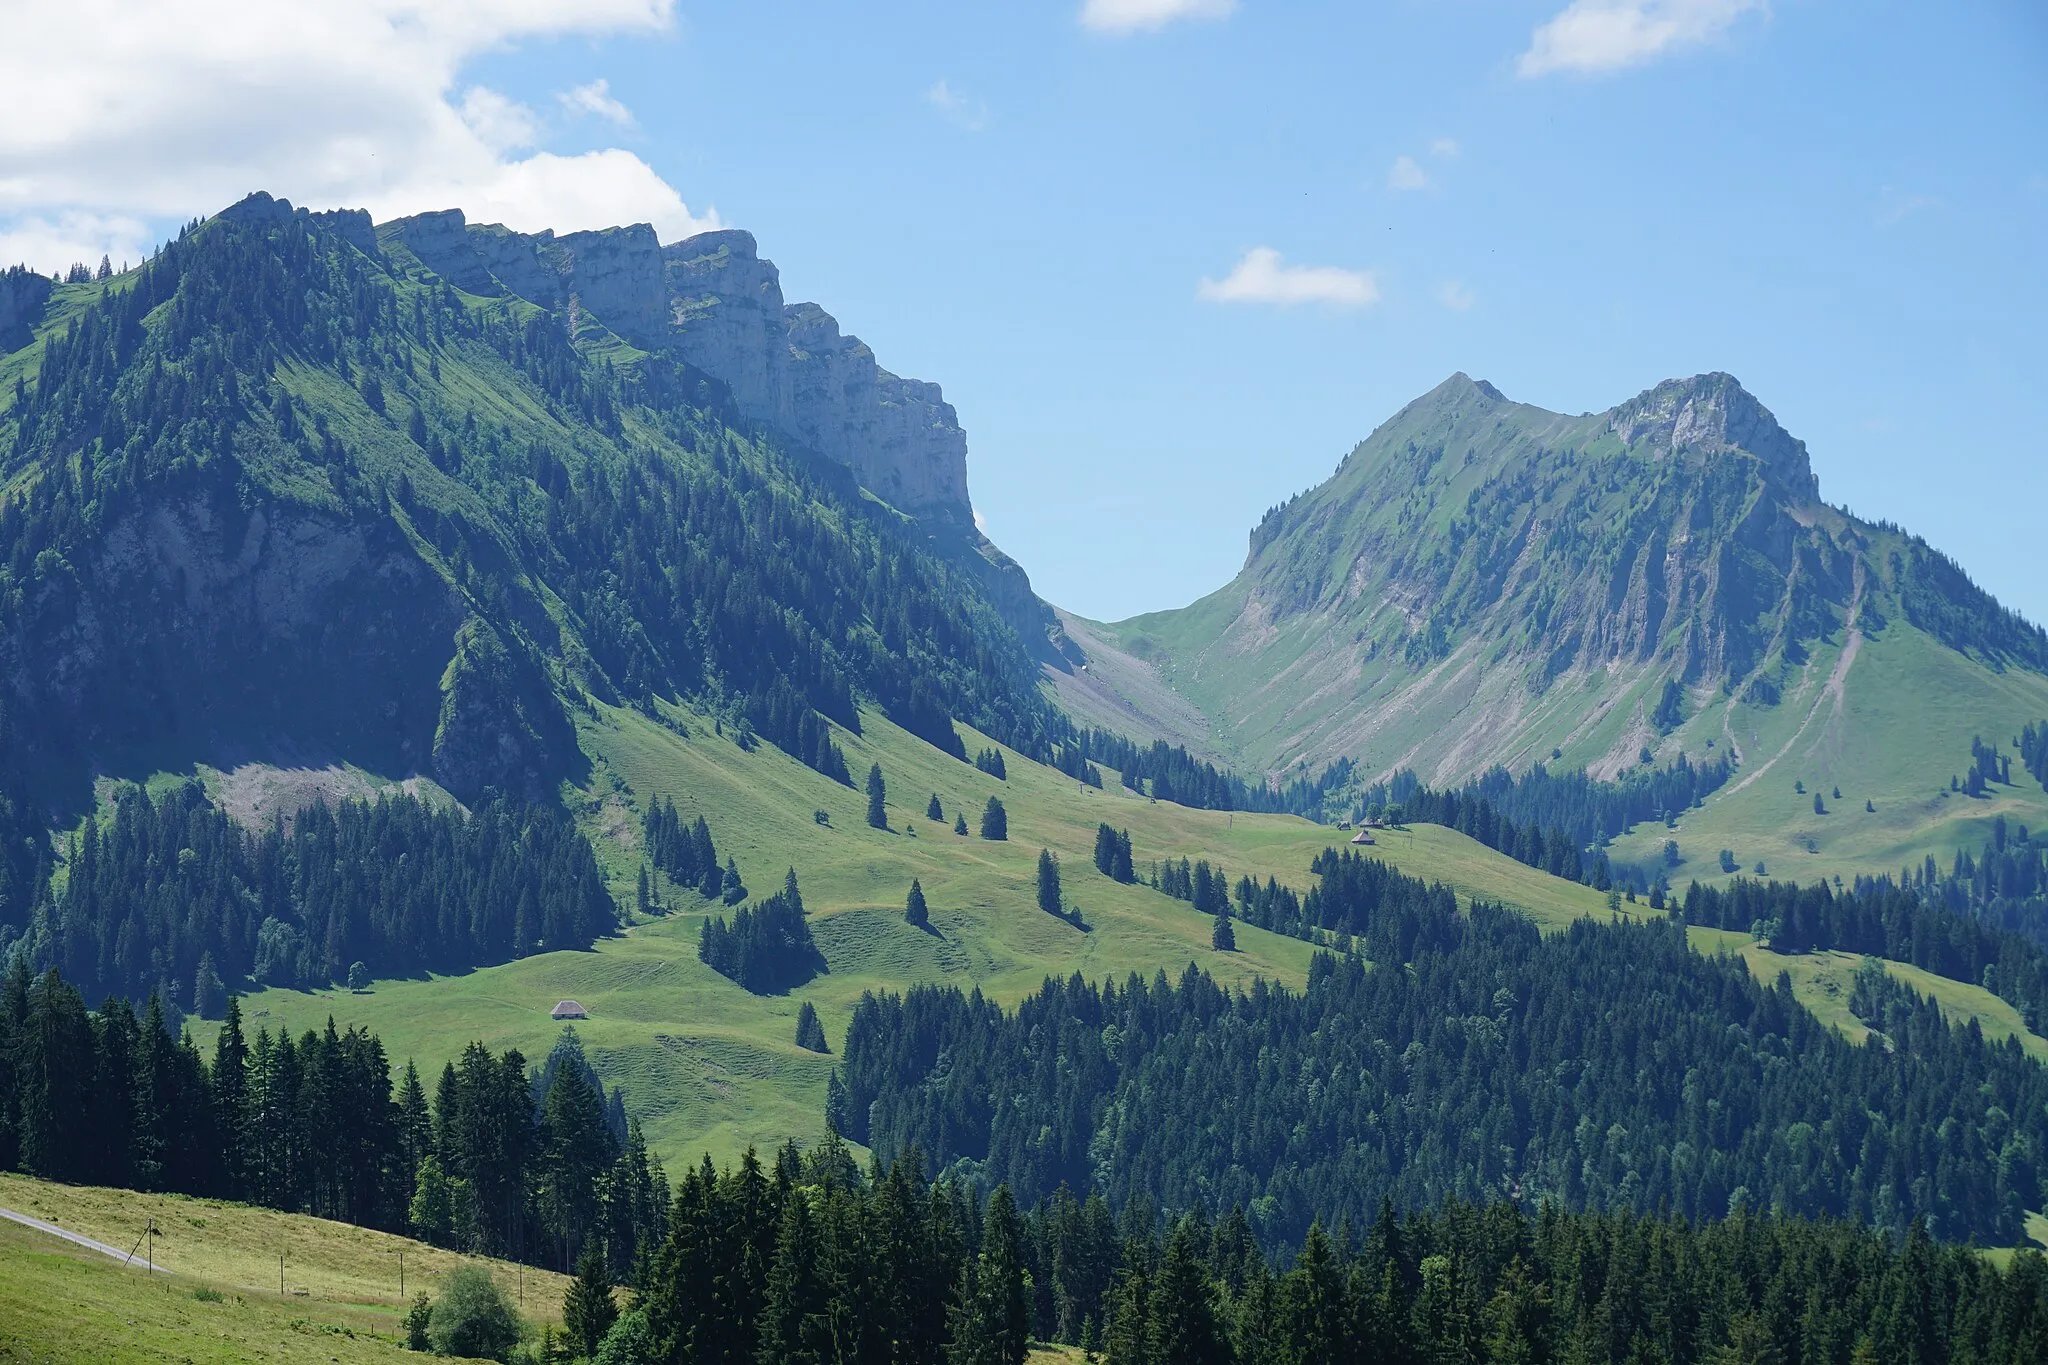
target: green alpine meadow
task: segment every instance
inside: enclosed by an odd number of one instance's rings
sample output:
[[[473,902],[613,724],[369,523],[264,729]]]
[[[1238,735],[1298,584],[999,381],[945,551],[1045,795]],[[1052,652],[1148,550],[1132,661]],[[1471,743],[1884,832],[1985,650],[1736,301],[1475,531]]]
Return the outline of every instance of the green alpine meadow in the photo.
[[[1826,503],[1804,444],[1729,374],[1668,378],[1600,413],[1552,414],[1458,373],[1382,422],[1321,484],[1265,512],[1235,579],[1185,607],[1104,623],[1054,607],[988,535],[967,490],[967,432],[937,383],[898,376],[730,227],[519,232],[448,210],[375,220],[256,193],[181,230],[134,267],[0,275],[0,1348],[0,1359],[386,1360],[403,1351],[520,1362],[1006,1362],[2015,1362],[2048,1349],[2048,636],[1913,531]]]

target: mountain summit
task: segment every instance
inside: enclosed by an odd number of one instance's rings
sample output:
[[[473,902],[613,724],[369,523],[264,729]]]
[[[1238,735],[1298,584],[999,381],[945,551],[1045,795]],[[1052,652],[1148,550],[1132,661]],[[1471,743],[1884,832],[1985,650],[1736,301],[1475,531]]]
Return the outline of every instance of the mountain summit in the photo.
[[[1668,380],[1605,412],[1571,416],[1512,401],[1493,386],[1458,373],[1403,408],[1350,453],[1329,481],[1271,510],[1252,532],[1246,564],[1230,584],[1186,608],[1075,631],[1103,656],[1094,678],[1150,676],[1149,715],[1168,716],[1155,684],[1164,683],[1201,713],[1206,733],[1180,734],[1246,766],[1289,775],[1350,756],[1371,776],[1410,767],[1437,784],[1559,760],[1610,778],[1652,759],[1734,754],[1743,765],[1737,787],[1778,769],[1786,785],[1838,773],[1877,806],[1968,767],[1972,734],[2015,734],[2031,714],[2048,715],[2048,637],[1977,589],[1952,561],[1898,528],[1868,523],[1822,502],[1805,446],[1729,374]]]

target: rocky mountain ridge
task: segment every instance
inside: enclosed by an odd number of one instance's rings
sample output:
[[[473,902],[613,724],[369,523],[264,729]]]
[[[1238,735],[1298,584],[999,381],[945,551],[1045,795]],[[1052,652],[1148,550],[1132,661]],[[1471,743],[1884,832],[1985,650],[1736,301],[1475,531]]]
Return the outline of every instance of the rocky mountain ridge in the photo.
[[[868,490],[912,515],[971,523],[964,431],[938,385],[896,376],[880,366],[871,350],[816,303],[784,303],[777,267],[761,258],[751,233],[718,229],[663,246],[648,224],[563,234],[513,232],[501,226],[469,224],[459,208],[396,219],[377,227],[378,241],[407,250],[424,265],[467,292],[490,296],[506,294],[597,322],[642,350],[670,352],[726,384],[743,416],[853,470]]]

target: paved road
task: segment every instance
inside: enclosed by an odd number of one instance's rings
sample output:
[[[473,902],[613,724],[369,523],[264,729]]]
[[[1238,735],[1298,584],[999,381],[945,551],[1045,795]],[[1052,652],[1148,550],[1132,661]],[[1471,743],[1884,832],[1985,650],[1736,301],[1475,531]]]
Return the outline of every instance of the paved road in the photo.
[[[145,1264],[139,1253],[132,1261],[129,1252],[98,1241],[56,1225],[10,1209],[0,1208],[0,1217],[83,1247],[124,1263]],[[164,1269],[159,1265],[156,1269]]]

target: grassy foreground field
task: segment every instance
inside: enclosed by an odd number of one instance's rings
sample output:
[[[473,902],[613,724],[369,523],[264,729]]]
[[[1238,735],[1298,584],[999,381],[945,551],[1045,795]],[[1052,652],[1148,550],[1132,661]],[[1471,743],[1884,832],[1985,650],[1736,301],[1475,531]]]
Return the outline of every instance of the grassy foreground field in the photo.
[[[405,1305],[419,1292],[437,1293],[445,1276],[463,1263],[484,1264],[530,1321],[558,1323],[566,1277],[535,1268],[463,1256],[407,1238],[319,1218],[221,1201],[116,1189],[66,1185],[0,1173],[0,1205],[125,1250],[136,1243],[145,1226],[155,1222],[155,1263],[176,1275],[224,1292],[324,1305],[360,1310],[392,1332]],[[400,1291],[400,1255],[403,1259],[404,1293]],[[281,1295],[279,1257],[284,1257]]]
[[[413,1240],[325,1220],[218,1201],[58,1184],[0,1174],[0,1205],[126,1250],[152,1219],[158,1229],[155,1275],[13,1222],[0,1219],[0,1362],[322,1362],[384,1361],[406,1358],[400,1319],[410,1295],[438,1292],[444,1276],[464,1261],[485,1266],[535,1329],[558,1323],[566,1278],[529,1267],[463,1257]],[[279,1290],[279,1255],[284,1256],[284,1290]],[[400,1254],[404,1260],[404,1297],[399,1288]]]
[[[465,1258],[417,1242],[325,1220],[215,1201],[68,1186],[0,1174],[0,1205],[126,1249],[149,1218],[159,1226],[157,1273],[127,1268],[99,1253],[0,1219],[0,1365],[50,1365],[169,1362],[185,1365],[242,1365],[251,1360],[296,1365],[343,1365],[422,1359],[403,1350],[397,1258],[404,1251],[407,1295],[438,1291],[442,1277]],[[567,1279],[528,1267],[477,1259],[517,1304],[532,1330],[560,1326],[560,1306]],[[1032,1353],[1034,1361],[1077,1359],[1079,1354],[1052,1349]],[[286,1255],[286,1292],[277,1291],[276,1258],[281,1247]]]

